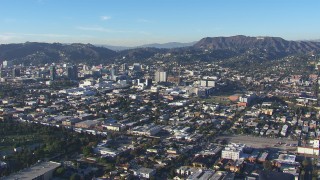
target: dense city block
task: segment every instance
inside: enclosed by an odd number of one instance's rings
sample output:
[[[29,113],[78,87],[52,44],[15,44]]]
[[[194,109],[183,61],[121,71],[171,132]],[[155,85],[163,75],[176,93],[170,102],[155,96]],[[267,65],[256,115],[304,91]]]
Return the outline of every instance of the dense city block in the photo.
[[[38,64],[15,64],[11,61],[3,61],[0,73],[1,78],[0,105],[0,175],[5,179],[37,178],[76,179],[195,179],[261,179],[271,177],[286,179],[293,179],[318,177],[318,161],[320,141],[318,83],[318,62],[314,55],[294,55],[269,61],[254,62],[244,69],[242,65],[232,66],[231,63],[238,64],[237,56],[225,62],[215,60],[211,62],[198,60],[183,62],[182,57],[187,59],[192,55],[157,54],[151,61],[126,63],[121,59],[109,64],[63,63]],[[205,57],[209,49],[202,52]]]

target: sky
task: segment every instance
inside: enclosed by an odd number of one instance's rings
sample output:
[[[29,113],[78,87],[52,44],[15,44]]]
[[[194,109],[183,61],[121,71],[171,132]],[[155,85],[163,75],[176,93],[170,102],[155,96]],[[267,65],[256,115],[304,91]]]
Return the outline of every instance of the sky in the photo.
[[[0,0],[0,44],[31,42],[88,43],[121,46],[136,46],[144,44],[174,42],[194,42],[206,37],[231,36],[235,35],[258,36],[272,36],[281,37],[288,40],[309,40],[320,39],[320,0],[314,0]]]

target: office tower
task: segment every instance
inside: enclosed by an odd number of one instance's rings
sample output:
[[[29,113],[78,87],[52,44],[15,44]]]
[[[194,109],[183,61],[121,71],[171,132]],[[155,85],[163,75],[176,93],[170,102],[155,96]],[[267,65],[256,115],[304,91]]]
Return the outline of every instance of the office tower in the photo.
[[[13,65],[12,61],[3,61],[3,68],[8,68],[12,66],[13,66]]]
[[[13,62],[11,61],[4,61],[2,62],[3,68],[8,68],[13,66]]]
[[[70,65],[67,69],[67,77],[71,80],[77,80],[78,78],[78,67],[75,65],[71,66]]]
[[[141,65],[138,63],[134,63],[133,66],[133,71],[141,71]]]
[[[205,80],[201,80],[200,82],[200,86],[205,87],[215,87],[215,81],[213,80],[203,79]]]
[[[56,73],[55,66],[50,66],[50,80],[54,81],[56,78]]]
[[[13,78],[18,77],[20,77],[21,73],[20,74],[20,69],[18,68],[13,68],[12,71],[12,76]]]
[[[128,70],[128,66],[127,63],[125,63],[121,65],[120,70],[123,72],[127,70]]]
[[[166,82],[167,80],[167,72],[161,69],[160,69],[156,71],[155,74],[155,82]]]

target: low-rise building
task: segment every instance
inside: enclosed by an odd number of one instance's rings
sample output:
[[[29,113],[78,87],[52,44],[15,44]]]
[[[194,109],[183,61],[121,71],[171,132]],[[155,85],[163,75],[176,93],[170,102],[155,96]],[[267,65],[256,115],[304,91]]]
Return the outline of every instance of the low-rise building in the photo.
[[[122,124],[118,124],[114,123],[116,124],[111,124],[101,125],[104,127],[108,130],[113,131],[122,131],[126,129],[126,126]]]
[[[222,151],[221,158],[228,159],[237,160],[241,158],[242,158],[243,154],[243,151],[246,146],[244,145],[246,144],[232,143],[230,144],[228,144]]]
[[[317,155],[319,155],[320,153],[319,148],[319,144],[320,144],[318,139],[314,139],[316,140],[311,140],[306,144],[302,145],[304,146],[299,146],[297,150],[299,154]]]
[[[36,179],[47,180],[52,179],[53,174],[54,170],[58,168],[62,164],[55,162],[50,161],[48,162],[43,162],[22,170],[7,177],[4,177],[3,180],[22,179]]]
[[[150,124],[152,125],[138,126],[137,126],[130,130],[130,133],[136,135],[152,136],[156,134],[162,130],[162,127],[161,126]]]
[[[133,170],[134,177],[135,176],[136,176],[140,178],[150,178],[154,176],[156,172],[156,170],[155,169],[145,168],[143,167],[136,170]]]
[[[78,128],[92,128],[96,126],[98,123],[99,125],[99,121],[90,120],[86,120],[86,121],[79,122],[75,124],[75,127]]]

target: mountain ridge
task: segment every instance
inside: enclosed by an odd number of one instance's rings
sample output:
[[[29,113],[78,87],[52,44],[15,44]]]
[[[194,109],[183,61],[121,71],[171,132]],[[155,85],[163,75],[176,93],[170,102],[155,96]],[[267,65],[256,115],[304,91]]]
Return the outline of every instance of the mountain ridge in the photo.
[[[226,37],[207,37],[202,39],[196,43],[193,47],[201,49],[209,49],[213,50],[222,49],[241,50],[250,49],[262,49],[269,50],[277,52],[284,52],[289,54],[297,52],[300,53],[304,53],[316,50],[320,50],[320,42],[302,41],[289,41],[279,37],[275,37],[261,36],[254,37],[239,35],[236,36]]]
[[[48,43],[30,42],[14,44],[0,44],[0,61],[7,60],[12,61],[16,64],[26,63],[39,64],[59,62],[74,63],[88,63],[93,64],[112,63],[118,60],[126,60],[139,61],[152,60],[153,58],[164,57],[168,57],[167,54],[172,54],[177,59],[182,60],[187,57],[189,60],[196,59],[205,60],[207,61],[220,59],[221,60],[239,56],[259,60],[270,60],[284,57],[289,55],[305,53],[320,53],[320,42],[302,41],[289,41],[279,37],[269,37],[263,36],[253,37],[241,35],[236,36],[226,37],[205,37],[191,46],[171,48],[140,47],[129,49],[115,51],[104,47],[90,44],[72,43],[74,44]]]
[[[150,48],[167,49],[178,48],[191,46],[198,42],[196,41],[192,42],[184,43],[178,42],[174,42],[160,43],[156,43],[146,44],[138,46],[131,46],[133,47],[127,46],[118,46],[108,45],[100,44],[96,44],[96,46],[103,47],[116,51],[120,51],[132,49],[141,48]]]
[[[162,49],[167,49],[176,48],[187,47],[192,46],[198,42],[196,41],[192,42],[184,43],[179,42],[175,42],[161,43],[156,43],[148,44],[140,46],[137,47],[150,47]]]

